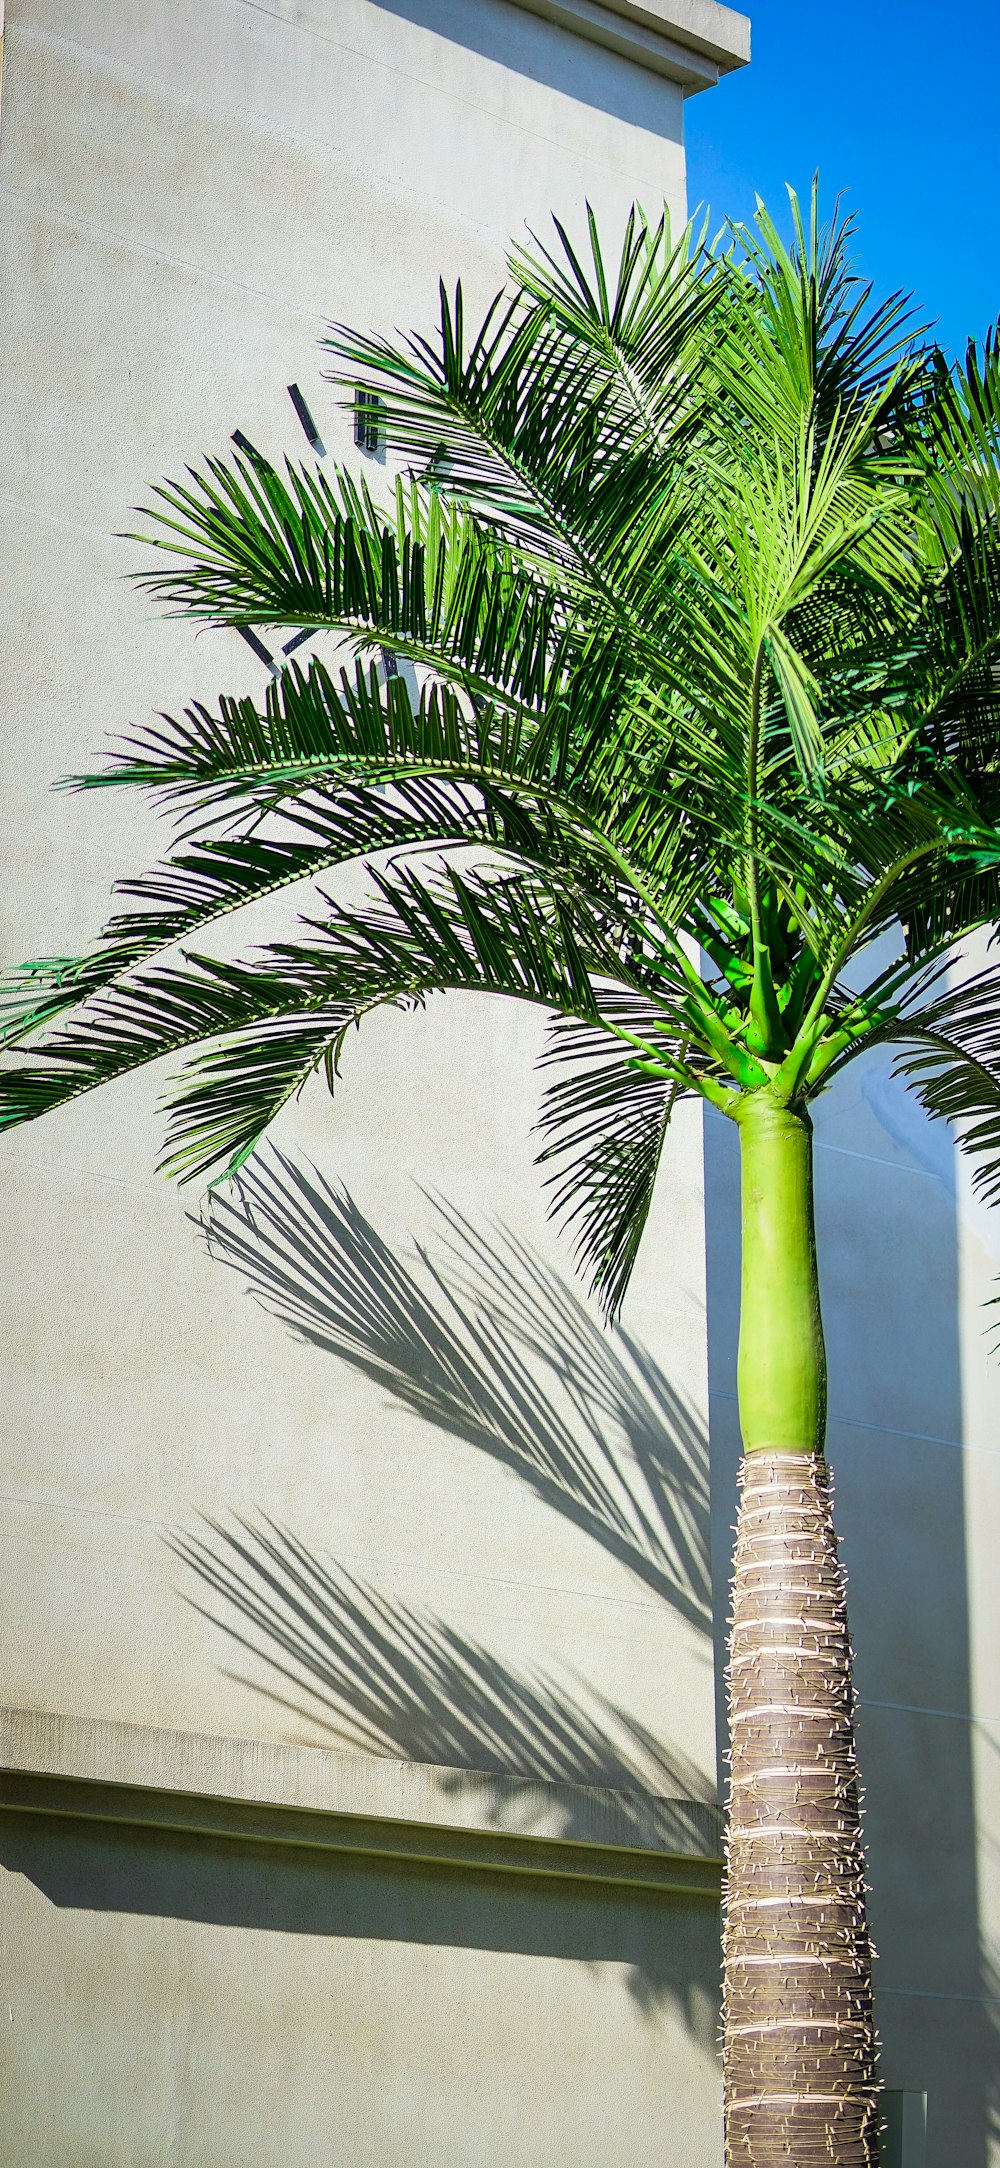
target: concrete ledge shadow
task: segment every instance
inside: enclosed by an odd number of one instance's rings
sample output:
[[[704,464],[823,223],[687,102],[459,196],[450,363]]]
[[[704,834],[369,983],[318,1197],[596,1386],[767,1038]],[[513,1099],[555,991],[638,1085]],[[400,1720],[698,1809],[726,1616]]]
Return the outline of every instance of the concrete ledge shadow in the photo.
[[[0,1800],[0,1860],[9,1871],[26,1875],[57,1907],[151,1915],[287,1933],[449,1945],[622,1966],[628,1992],[649,2014],[668,2002],[705,2046],[713,2040],[718,1982],[718,1908],[721,1868],[719,1811],[682,1801],[664,1802],[659,1827],[650,1801],[643,1846],[618,1840],[633,1824],[626,1804],[612,1794],[592,1794],[576,1816],[597,1841],[564,1842],[537,1832],[563,1818],[538,1784],[532,1814],[516,1785],[509,1786],[503,1830],[448,1788],[449,1772],[355,1760],[311,1748],[262,1748],[260,1742],[201,1738],[129,1726],[8,1712]],[[347,1798],[381,1812],[337,1812],[317,1802]]]

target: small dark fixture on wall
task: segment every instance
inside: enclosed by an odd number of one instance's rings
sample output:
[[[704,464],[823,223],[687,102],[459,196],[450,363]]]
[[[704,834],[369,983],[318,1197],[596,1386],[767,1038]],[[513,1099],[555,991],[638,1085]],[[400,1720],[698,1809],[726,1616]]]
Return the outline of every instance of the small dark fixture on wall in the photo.
[[[279,668],[270,652],[264,644],[250,628],[239,626],[234,628],[253,652],[275,676],[280,674]]]
[[[360,386],[355,390],[354,415],[354,434],[356,446],[369,453],[376,453],[381,449],[382,435],[381,428],[382,402],[377,395]]]
[[[880,2156],[884,2168],[926,2168],[927,2092],[890,2090],[881,2095],[882,2121]]]
[[[286,387],[298,420],[309,443],[319,457],[325,456],[325,446],[320,436],[317,426],[304,396],[296,383],[291,383]]]

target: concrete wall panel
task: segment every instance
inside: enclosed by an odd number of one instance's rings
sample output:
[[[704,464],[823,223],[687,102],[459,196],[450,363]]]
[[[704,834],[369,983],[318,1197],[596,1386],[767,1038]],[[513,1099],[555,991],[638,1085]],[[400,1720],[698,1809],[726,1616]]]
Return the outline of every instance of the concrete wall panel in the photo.
[[[622,1332],[606,1335],[547,1219],[532,1156],[541,1020],[502,1005],[447,1001],[417,1019],[380,1019],[350,1051],[336,1105],[314,1090],[290,1113],[252,1194],[217,1206],[212,1255],[187,1199],[154,1175],[159,1077],[137,1078],[6,1142],[0,1167],[5,1409],[3,1697],[21,1711],[40,1709],[444,1765],[488,1799],[497,1781],[704,1798],[715,1794],[710,1612],[701,1123],[683,1115]],[[106,915],[109,879],[150,862],[168,840],[142,807],[50,794],[50,778],[88,765],[109,735],[194,697],[265,690],[265,674],[236,636],[162,622],[123,580],[139,552],[117,537],[150,484],[244,429],[269,452],[306,453],[284,386],[301,383],[333,456],[353,455],[349,424],[323,390],[315,338],[329,317],[389,328],[431,316],[438,272],[462,274],[477,306],[499,282],[505,243],[555,210],[618,218],[633,197],[683,213],[682,88],[504,0],[311,0],[262,8],[237,0],[14,0],[9,20],[0,167],[5,433],[0,498],[9,589],[2,950],[6,959],[83,948]],[[1,1820],[16,1978],[4,2149],[27,2168],[351,2161],[376,2168],[660,2158],[706,2168],[719,2157],[715,1902],[342,1862],[216,1838],[88,1829],[35,1816]]]
[[[708,2168],[721,2153],[714,2043],[718,1924],[714,1907],[692,1900],[566,1890],[559,1885],[359,1862],[315,1865],[310,1854],[193,1838],[69,1831],[43,1817],[6,1816],[0,1828],[11,1895],[5,1946],[26,1984],[15,1996],[16,2073],[4,2113],[8,2157],[48,2168],[105,2168],[112,2157],[132,2168],[161,2168],[166,2161],[216,2168],[272,2168],[277,2159],[308,2168],[348,2159],[362,2168],[500,2168],[501,2163],[579,2162],[610,2168],[623,2157]]]

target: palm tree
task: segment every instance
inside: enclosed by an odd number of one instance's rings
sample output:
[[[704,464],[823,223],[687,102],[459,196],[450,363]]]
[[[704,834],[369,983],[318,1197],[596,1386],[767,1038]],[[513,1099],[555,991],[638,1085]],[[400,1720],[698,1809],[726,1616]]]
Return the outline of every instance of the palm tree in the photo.
[[[336,328],[328,336],[332,381],[378,420],[401,475],[385,506],[349,471],[271,463],[249,444],[156,491],[143,538],[159,548],[144,586],[183,614],[231,626],[334,633],[333,662],[284,667],[263,704],[231,698],[133,732],[103,772],[70,779],[75,787],[146,789],[178,815],[181,839],[164,864],[119,888],[128,901],[86,956],[26,964],[5,986],[8,1059],[0,1075],[0,1122],[19,1124],[135,1066],[188,1049],[171,1095],[164,1167],[184,1178],[233,1173],[315,1070],[333,1090],[349,1029],[379,1005],[418,1006],[439,989],[466,988],[540,1004],[553,1018],[542,1120],[551,1197],[609,1314],[625,1294],[677,1097],[696,1093],[737,1124],[742,1154],[743,1244],[739,1395],[744,1454],[729,1663],[732,1758],[725,1939],[726,2142],[731,2163],[875,2162],[878,2088],[847,1631],[824,1457],[826,1378],[812,1205],[810,1103],[864,1050],[888,1041],[926,1109],[956,1122],[991,1195],[1000,1189],[1000,973],[948,975],[969,933],[999,916],[1000,364],[992,347],[952,372],[918,341],[898,297],[878,307],[851,273],[845,226],[825,232],[793,202],[794,241],[786,249],[767,214],[713,248],[632,214],[615,263],[592,221],[579,249],[566,234],[511,258],[509,286],[469,337],[460,292],[441,294],[437,333],[394,343]],[[236,961],[192,948],[201,929],[296,883],[306,891],[294,935]],[[327,896],[323,877],[351,860],[368,867],[369,900],[349,907]]]

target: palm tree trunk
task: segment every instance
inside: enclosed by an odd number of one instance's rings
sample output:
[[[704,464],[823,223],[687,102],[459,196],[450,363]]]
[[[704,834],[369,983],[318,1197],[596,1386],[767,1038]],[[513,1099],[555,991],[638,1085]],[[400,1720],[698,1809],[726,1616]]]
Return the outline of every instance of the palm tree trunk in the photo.
[[[743,1442],[728,1673],[731,1761],[724,1942],[724,2026],[727,2164],[739,2168],[874,2168],[878,2159],[878,2079],[858,1781],[854,1746],[851,1654],[825,1461],[825,1364],[813,1228],[811,1124],[758,1092],[740,1106],[744,1242],[738,1391]]]

